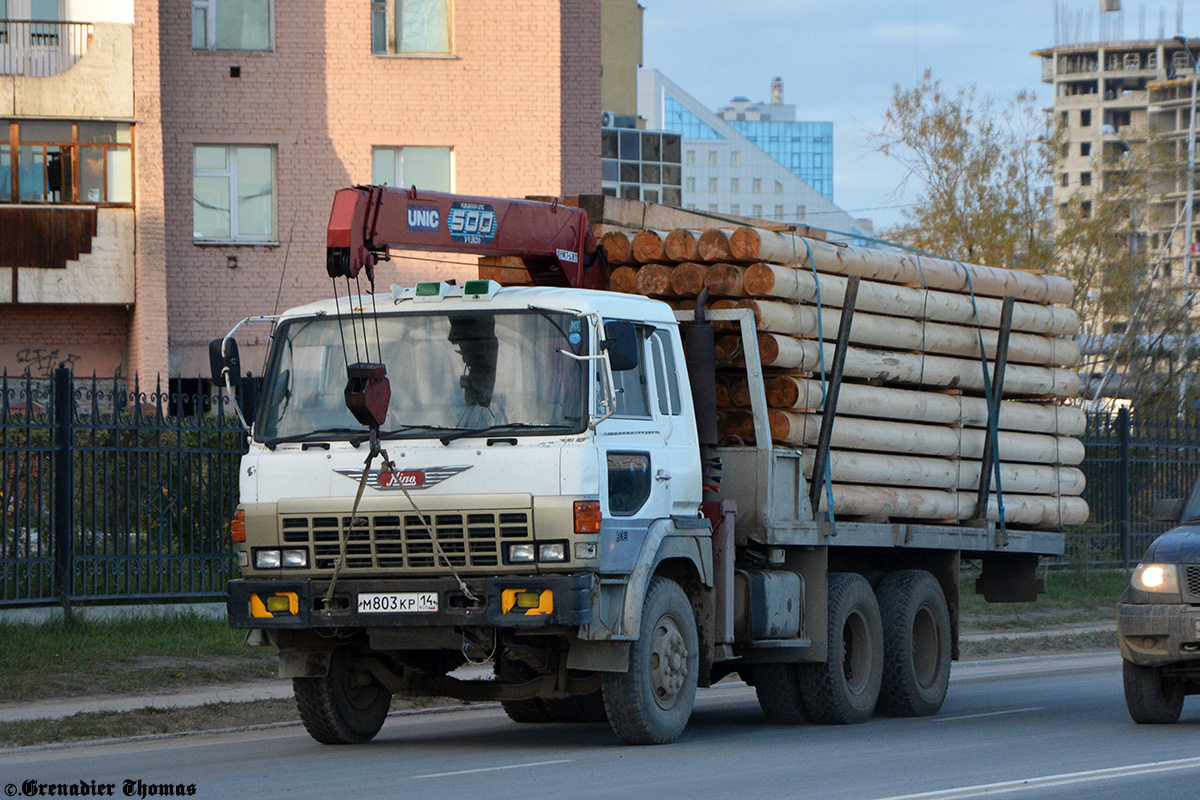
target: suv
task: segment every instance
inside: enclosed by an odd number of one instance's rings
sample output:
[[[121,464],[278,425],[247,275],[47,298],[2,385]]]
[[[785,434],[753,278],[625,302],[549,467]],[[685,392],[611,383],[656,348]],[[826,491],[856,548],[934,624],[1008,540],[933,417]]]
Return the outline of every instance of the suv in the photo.
[[[1123,664],[1124,692],[1129,713],[1135,722],[1147,724],[1173,723],[1179,719],[1185,695],[1200,693],[1200,486],[1199,482],[1186,502],[1181,499],[1159,500],[1151,512],[1155,521],[1172,523],[1177,526],[1159,536],[1146,551],[1118,605],[1118,635]]]

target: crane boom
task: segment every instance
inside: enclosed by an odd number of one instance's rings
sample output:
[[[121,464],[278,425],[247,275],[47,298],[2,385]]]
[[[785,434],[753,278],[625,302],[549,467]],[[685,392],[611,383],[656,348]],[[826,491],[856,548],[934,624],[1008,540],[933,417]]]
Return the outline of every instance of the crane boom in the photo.
[[[471,253],[483,256],[514,256],[523,259],[534,284],[608,289],[607,261],[582,209],[535,201],[468,196],[380,186],[357,186],[336,191],[327,234],[327,271],[330,277],[356,277],[364,267],[373,281],[375,263],[386,258],[389,250],[414,250]]]

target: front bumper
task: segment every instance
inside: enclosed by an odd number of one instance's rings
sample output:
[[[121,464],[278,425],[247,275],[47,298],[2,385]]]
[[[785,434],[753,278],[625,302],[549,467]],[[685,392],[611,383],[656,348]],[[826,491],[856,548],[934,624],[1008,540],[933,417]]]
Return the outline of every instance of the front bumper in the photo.
[[[1176,603],[1172,604],[1144,604],[1118,603],[1118,638],[1122,657],[1132,663],[1144,666],[1159,666],[1200,659],[1200,606]]]
[[[390,627],[491,627],[530,630],[577,627],[591,623],[592,574],[570,575],[510,576],[468,579],[464,581],[479,603],[467,598],[455,578],[391,579],[338,579],[332,599],[325,601],[330,581],[311,579],[237,579],[228,583],[227,608],[230,627],[239,629],[385,628]],[[359,611],[359,594],[404,594],[408,596],[432,594],[437,596],[436,610],[388,611]],[[538,604],[530,609],[517,606],[513,598],[517,592],[538,593]],[[268,605],[287,607],[269,611]]]

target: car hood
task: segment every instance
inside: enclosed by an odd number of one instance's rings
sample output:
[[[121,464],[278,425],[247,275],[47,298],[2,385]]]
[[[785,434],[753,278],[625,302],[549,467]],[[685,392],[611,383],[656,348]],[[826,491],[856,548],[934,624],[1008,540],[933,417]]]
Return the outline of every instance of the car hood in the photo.
[[[1186,524],[1175,528],[1161,535],[1151,544],[1142,560],[1147,563],[1191,563],[1200,564],[1200,524]]]

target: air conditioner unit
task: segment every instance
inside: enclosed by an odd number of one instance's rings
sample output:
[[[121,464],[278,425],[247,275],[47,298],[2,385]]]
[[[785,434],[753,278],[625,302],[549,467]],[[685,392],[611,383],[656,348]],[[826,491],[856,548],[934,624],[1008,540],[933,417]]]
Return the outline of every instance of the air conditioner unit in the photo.
[[[601,119],[601,123],[603,128],[608,128],[612,127],[613,123],[613,116],[612,112],[608,111],[602,111]]]

